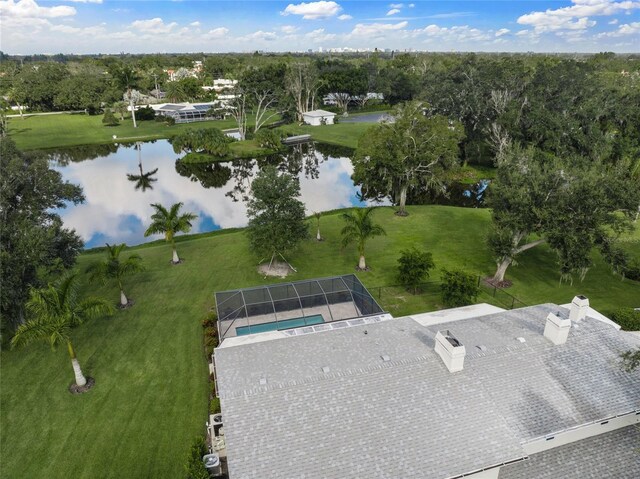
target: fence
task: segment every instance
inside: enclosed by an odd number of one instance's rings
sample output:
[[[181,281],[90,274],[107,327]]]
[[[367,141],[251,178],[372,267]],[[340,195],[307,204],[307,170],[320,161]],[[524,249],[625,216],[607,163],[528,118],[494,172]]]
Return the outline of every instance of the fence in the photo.
[[[372,296],[388,311],[393,314],[406,314],[406,311],[431,311],[443,308],[441,296],[441,281],[427,281],[419,284],[415,292],[402,285],[386,285],[367,287]],[[528,306],[522,300],[502,289],[485,282],[482,276],[478,275],[478,302],[484,302],[507,309],[511,309]]]

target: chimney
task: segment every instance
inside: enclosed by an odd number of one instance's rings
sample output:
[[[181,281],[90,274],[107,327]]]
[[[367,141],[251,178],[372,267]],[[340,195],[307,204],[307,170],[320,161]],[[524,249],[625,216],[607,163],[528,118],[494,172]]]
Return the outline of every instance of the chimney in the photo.
[[[571,321],[580,321],[586,317],[587,311],[589,307],[589,299],[582,295],[578,295],[573,298],[570,309],[570,313],[569,317]]]
[[[544,336],[556,345],[564,344],[567,340],[568,334],[571,327],[571,320],[568,318],[560,318],[557,314],[549,313],[547,317],[544,332]]]
[[[462,371],[466,352],[465,347],[447,330],[445,335],[438,331],[435,338],[435,352],[440,356],[448,370],[452,372]]]

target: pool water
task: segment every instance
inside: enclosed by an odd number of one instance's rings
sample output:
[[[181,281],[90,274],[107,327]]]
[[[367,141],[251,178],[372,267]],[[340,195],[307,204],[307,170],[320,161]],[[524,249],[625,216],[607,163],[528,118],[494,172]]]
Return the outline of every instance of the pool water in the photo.
[[[288,329],[324,323],[322,315],[315,315],[306,317],[296,318],[274,322],[265,323],[254,325],[237,327],[236,332],[237,336],[273,331]]]

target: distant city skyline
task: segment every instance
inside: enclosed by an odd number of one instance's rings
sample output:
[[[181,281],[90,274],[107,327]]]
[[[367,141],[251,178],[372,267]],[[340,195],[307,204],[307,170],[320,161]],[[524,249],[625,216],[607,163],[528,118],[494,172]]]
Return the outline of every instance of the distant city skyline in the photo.
[[[611,51],[622,53],[640,52],[640,0],[499,1],[419,1],[403,3],[323,0],[314,2],[173,0],[157,1],[65,0],[0,0],[1,50],[8,54],[111,53],[251,52],[257,50],[272,52],[298,51],[401,50],[429,51],[588,52]]]

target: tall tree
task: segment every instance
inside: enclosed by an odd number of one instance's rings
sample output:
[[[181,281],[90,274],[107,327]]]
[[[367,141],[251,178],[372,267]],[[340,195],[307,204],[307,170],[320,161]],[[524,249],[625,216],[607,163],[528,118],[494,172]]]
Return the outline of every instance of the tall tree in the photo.
[[[320,85],[317,69],[313,65],[298,62],[290,64],[285,77],[285,81],[286,89],[293,98],[298,122],[303,120],[303,113],[315,109],[316,99]]]
[[[71,339],[72,329],[92,318],[112,314],[112,307],[105,300],[96,298],[81,299],[78,292],[77,279],[77,273],[66,273],[61,279],[45,288],[37,289],[31,288],[27,308],[30,318],[27,322],[18,327],[11,341],[13,347],[33,342],[37,340],[46,340],[53,348],[60,343],[65,343],[71,360],[74,372],[76,385],[81,387],[86,385],[87,381],[81,370]]]
[[[451,122],[441,115],[427,116],[424,112],[425,106],[418,101],[399,105],[393,115],[394,119],[372,127],[362,136],[353,158],[354,170],[353,179],[356,184],[361,185],[362,195],[364,199],[380,199],[391,195],[399,205],[398,215],[406,216],[406,200],[408,191],[444,191],[445,181],[452,171],[458,164],[459,143],[463,137],[462,129],[458,123]]]
[[[127,102],[131,111],[134,128],[137,128],[135,113],[135,104],[139,101],[140,93],[134,89],[138,84],[140,78],[136,70],[128,64],[115,64],[109,69],[114,85],[121,90],[125,90],[123,96],[123,100]]]
[[[145,237],[155,234],[161,233],[165,235],[165,240],[172,244],[172,264],[176,264],[180,263],[180,259],[177,253],[175,238],[176,233],[185,233],[189,232],[192,226],[191,222],[197,218],[197,215],[190,213],[180,213],[180,209],[184,204],[180,202],[173,204],[169,210],[159,204],[151,204],[155,211],[151,217],[152,223],[144,233]]]
[[[274,166],[267,166],[256,176],[251,185],[251,197],[248,202],[248,216],[249,220],[247,232],[252,249],[255,253],[273,258],[277,255],[285,255],[295,249],[301,241],[308,236],[308,226],[305,221],[305,211],[304,204],[298,199],[300,192],[299,179],[287,173],[279,173]]]
[[[374,223],[372,216],[374,208],[360,208],[346,213],[342,213],[342,217],[346,224],[341,231],[343,248],[354,242],[356,243],[359,256],[358,270],[367,270],[365,255],[365,247],[368,240],[374,237],[387,234],[381,226]]]
[[[110,245],[107,243],[106,258],[89,266],[87,270],[91,282],[97,280],[105,283],[109,280],[114,280],[120,292],[120,306],[124,308],[129,305],[129,301],[124,291],[123,282],[123,278],[145,270],[142,264],[142,258],[137,254],[133,254],[126,258],[121,260],[120,255],[122,251],[126,248],[126,244]]]
[[[278,115],[283,108],[285,96],[284,93],[284,86],[286,71],[286,66],[283,62],[259,67],[253,67],[246,70],[239,81],[239,85],[242,90],[248,97],[247,101],[249,106],[255,115],[255,120],[254,133],[259,131],[267,122]]]
[[[60,173],[50,168],[46,158],[38,155],[21,153],[10,138],[0,138],[0,264],[2,285],[0,289],[1,305],[0,314],[4,326],[16,327],[24,321],[24,305],[27,299],[29,288],[41,286],[44,277],[62,267],[71,267],[82,247],[82,241],[74,231],[64,228],[61,219],[53,210],[63,208],[69,203],[77,204],[84,201],[81,187],[63,181]]]
[[[493,223],[489,243],[497,262],[497,269],[492,281],[496,283],[503,281],[507,268],[516,261],[518,254],[546,242],[558,256],[558,265],[562,279],[571,279],[573,274],[578,273],[583,277],[591,263],[592,248],[605,244],[607,238],[632,228],[632,219],[640,199],[640,190],[623,165],[612,165],[579,157],[571,157],[565,160],[532,148],[524,149],[514,145],[499,161],[497,176],[491,187],[488,200],[492,211]]]

